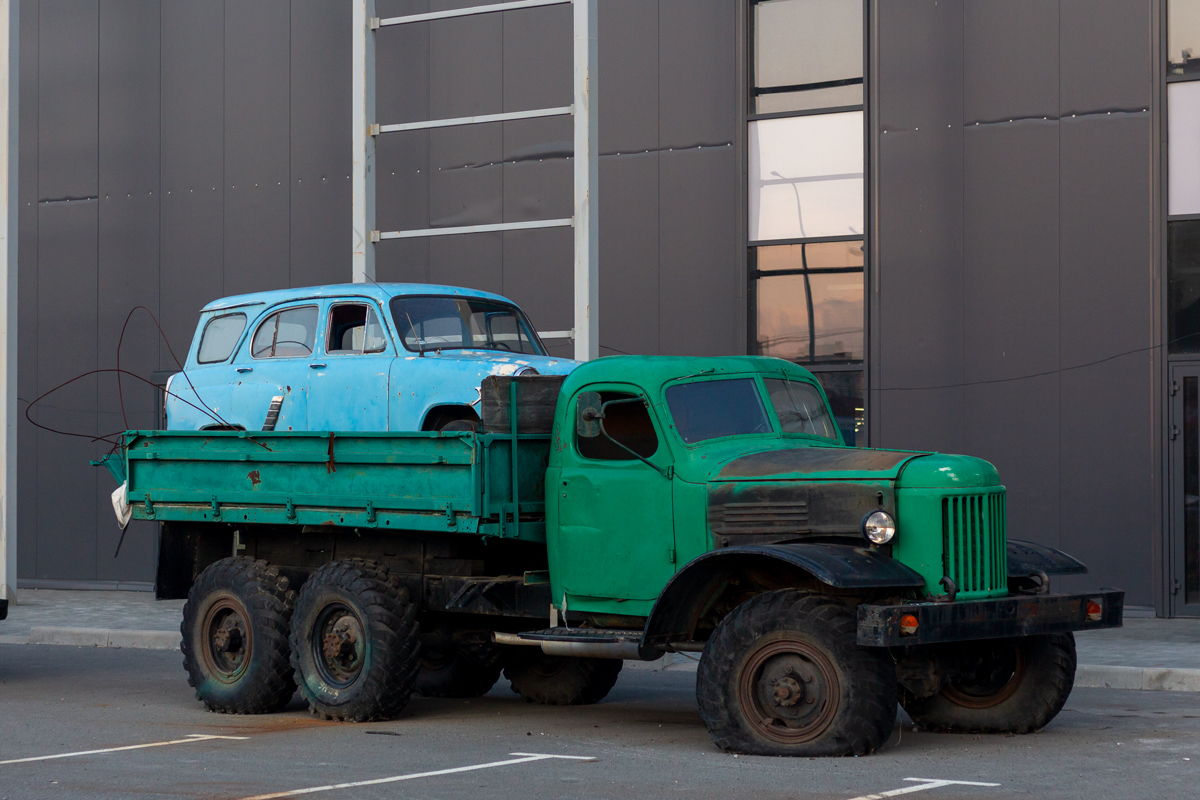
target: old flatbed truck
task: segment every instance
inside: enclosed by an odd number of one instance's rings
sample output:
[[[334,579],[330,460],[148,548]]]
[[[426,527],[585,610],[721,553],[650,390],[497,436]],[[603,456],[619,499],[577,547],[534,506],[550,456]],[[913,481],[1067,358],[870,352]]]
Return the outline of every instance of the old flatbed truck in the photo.
[[[596,703],[610,691],[625,659],[653,660],[669,652],[700,652],[696,692],[702,719],[719,747],[738,752],[785,755],[860,755],[880,748],[893,730],[899,701],[918,724],[934,730],[1021,733],[1040,729],[1059,712],[1072,689],[1076,660],[1072,631],[1121,625],[1123,591],[1051,594],[1048,575],[1086,572],[1077,560],[1051,549],[1005,538],[1005,490],[991,464],[973,457],[845,447],[815,378],[799,366],[769,358],[610,357],[584,364],[567,377],[487,378],[482,389],[482,429],[450,433],[130,431],[104,463],[118,480],[117,512],[162,523],[157,582],[159,598],[186,598],[181,644],[190,684],[209,710],[258,714],[281,709],[299,687],[314,713],[334,720],[363,721],[396,716],[414,691],[437,696],[477,696],[491,689],[503,670],[515,692],[530,703]]]

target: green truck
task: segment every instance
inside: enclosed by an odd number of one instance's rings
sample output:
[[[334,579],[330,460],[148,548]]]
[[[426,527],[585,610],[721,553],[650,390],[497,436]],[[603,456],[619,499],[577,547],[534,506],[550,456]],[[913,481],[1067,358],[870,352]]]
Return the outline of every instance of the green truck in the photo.
[[[819,383],[803,368],[771,358],[610,357],[584,364],[568,376],[492,377],[481,386],[479,429],[436,433],[132,431],[103,463],[121,485],[113,497],[118,516],[161,522],[157,596],[186,599],[181,644],[190,683],[208,709],[231,713],[265,713],[283,708],[298,687],[314,713],[329,719],[361,721],[395,717],[415,691],[432,696],[477,697],[504,675],[525,701],[562,705],[599,702],[616,682],[624,660],[654,660],[670,653],[698,653],[697,694],[702,719],[719,747],[737,752],[796,756],[866,754],[879,748],[893,731],[899,702],[918,724],[933,730],[1020,733],[1041,729],[1061,710],[1073,685],[1076,662],[1073,631],[1120,626],[1124,592],[1050,593],[1049,576],[1087,571],[1066,554],[1005,536],[1005,489],[991,464],[968,456],[845,447]]]

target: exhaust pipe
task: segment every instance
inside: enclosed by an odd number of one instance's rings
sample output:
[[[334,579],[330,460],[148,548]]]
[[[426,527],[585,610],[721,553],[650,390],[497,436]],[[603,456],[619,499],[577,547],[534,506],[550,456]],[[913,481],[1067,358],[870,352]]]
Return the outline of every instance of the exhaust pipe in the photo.
[[[527,646],[540,646],[544,653],[551,656],[568,657],[601,658],[625,660],[642,660],[639,643],[632,641],[598,643],[590,642],[576,642],[542,641],[525,639],[516,634],[500,632],[493,632],[492,637],[495,643],[504,645]]]

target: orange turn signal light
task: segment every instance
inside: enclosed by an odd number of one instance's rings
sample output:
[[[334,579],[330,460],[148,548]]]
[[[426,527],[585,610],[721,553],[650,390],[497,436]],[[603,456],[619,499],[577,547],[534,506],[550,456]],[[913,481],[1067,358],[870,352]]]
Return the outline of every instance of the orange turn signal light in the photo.
[[[1101,603],[1096,600],[1088,600],[1086,609],[1088,621],[1100,621],[1102,616],[1103,608]]]
[[[916,633],[918,628],[918,620],[916,616],[911,614],[904,614],[900,620],[900,631],[902,635],[912,635]]]

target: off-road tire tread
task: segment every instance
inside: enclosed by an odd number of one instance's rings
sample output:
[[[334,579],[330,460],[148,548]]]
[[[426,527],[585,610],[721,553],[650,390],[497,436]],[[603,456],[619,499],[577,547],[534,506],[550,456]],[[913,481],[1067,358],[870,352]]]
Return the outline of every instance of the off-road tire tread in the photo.
[[[1077,662],[1075,642],[1072,632],[1028,637],[1023,642],[1026,646],[1043,650],[1024,676],[1029,685],[1018,689],[1016,693],[1002,704],[993,708],[972,712],[952,703],[940,694],[924,699],[902,697],[904,708],[917,725],[926,730],[953,733],[1001,733],[1026,734],[1041,730],[1062,710],[1073,688]]]
[[[296,620],[303,619],[312,595],[323,586],[340,587],[352,591],[361,603],[367,617],[364,621],[373,639],[371,661],[364,682],[353,701],[344,705],[328,706],[310,690],[300,670],[298,655],[301,647],[307,645],[303,631],[291,630],[291,664],[297,684],[313,715],[326,720],[361,722],[391,719],[399,715],[410,699],[417,675],[419,644],[415,605],[410,602],[408,592],[388,570],[372,561],[361,559],[348,559],[325,564],[312,573],[302,587],[296,603]]]
[[[763,593],[743,603],[726,616],[706,644],[697,670],[697,696],[701,716],[717,746],[726,751],[762,755],[791,756],[864,756],[879,749],[893,732],[897,711],[897,688],[894,665],[888,651],[857,646],[857,622],[852,610],[837,600],[797,590],[787,589]],[[817,635],[829,645],[831,659],[851,676],[841,703],[849,706],[834,719],[827,733],[812,741],[792,746],[760,740],[741,723],[737,699],[726,691],[747,649],[759,637],[782,629]]]
[[[537,648],[513,648],[521,651],[511,655],[504,667],[504,675],[509,680],[512,690],[528,703],[563,706],[594,704],[604,699],[615,685],[623,666],[623,661],[616,659],[566,657],[566,663],[558,673],[548,677],[540,675],[531,668],[536,661],[543,658],[559,658],[546,656]]]
[[[289,588],[289,580],[268,562],[245,557],[229,557],[215,562],[203,570],[193,583],[184,607],[180,628],[183,663],[188,675],[188,685],[196,690],[196,696],[211,712],[236,714],[263,714],[281,710],[295,694],[296,687],[290,662],[289,631],[297,593]],[[204,676],[198,659],[191,647],[189,631],[200,623],[196,613],[203,599],[211,593],[222,589],[229,590],[240,596],[252,617],[254,659],[258,664],[255,679],[239,687],[238,697],[228,698],[214,697],[203,692]]]

